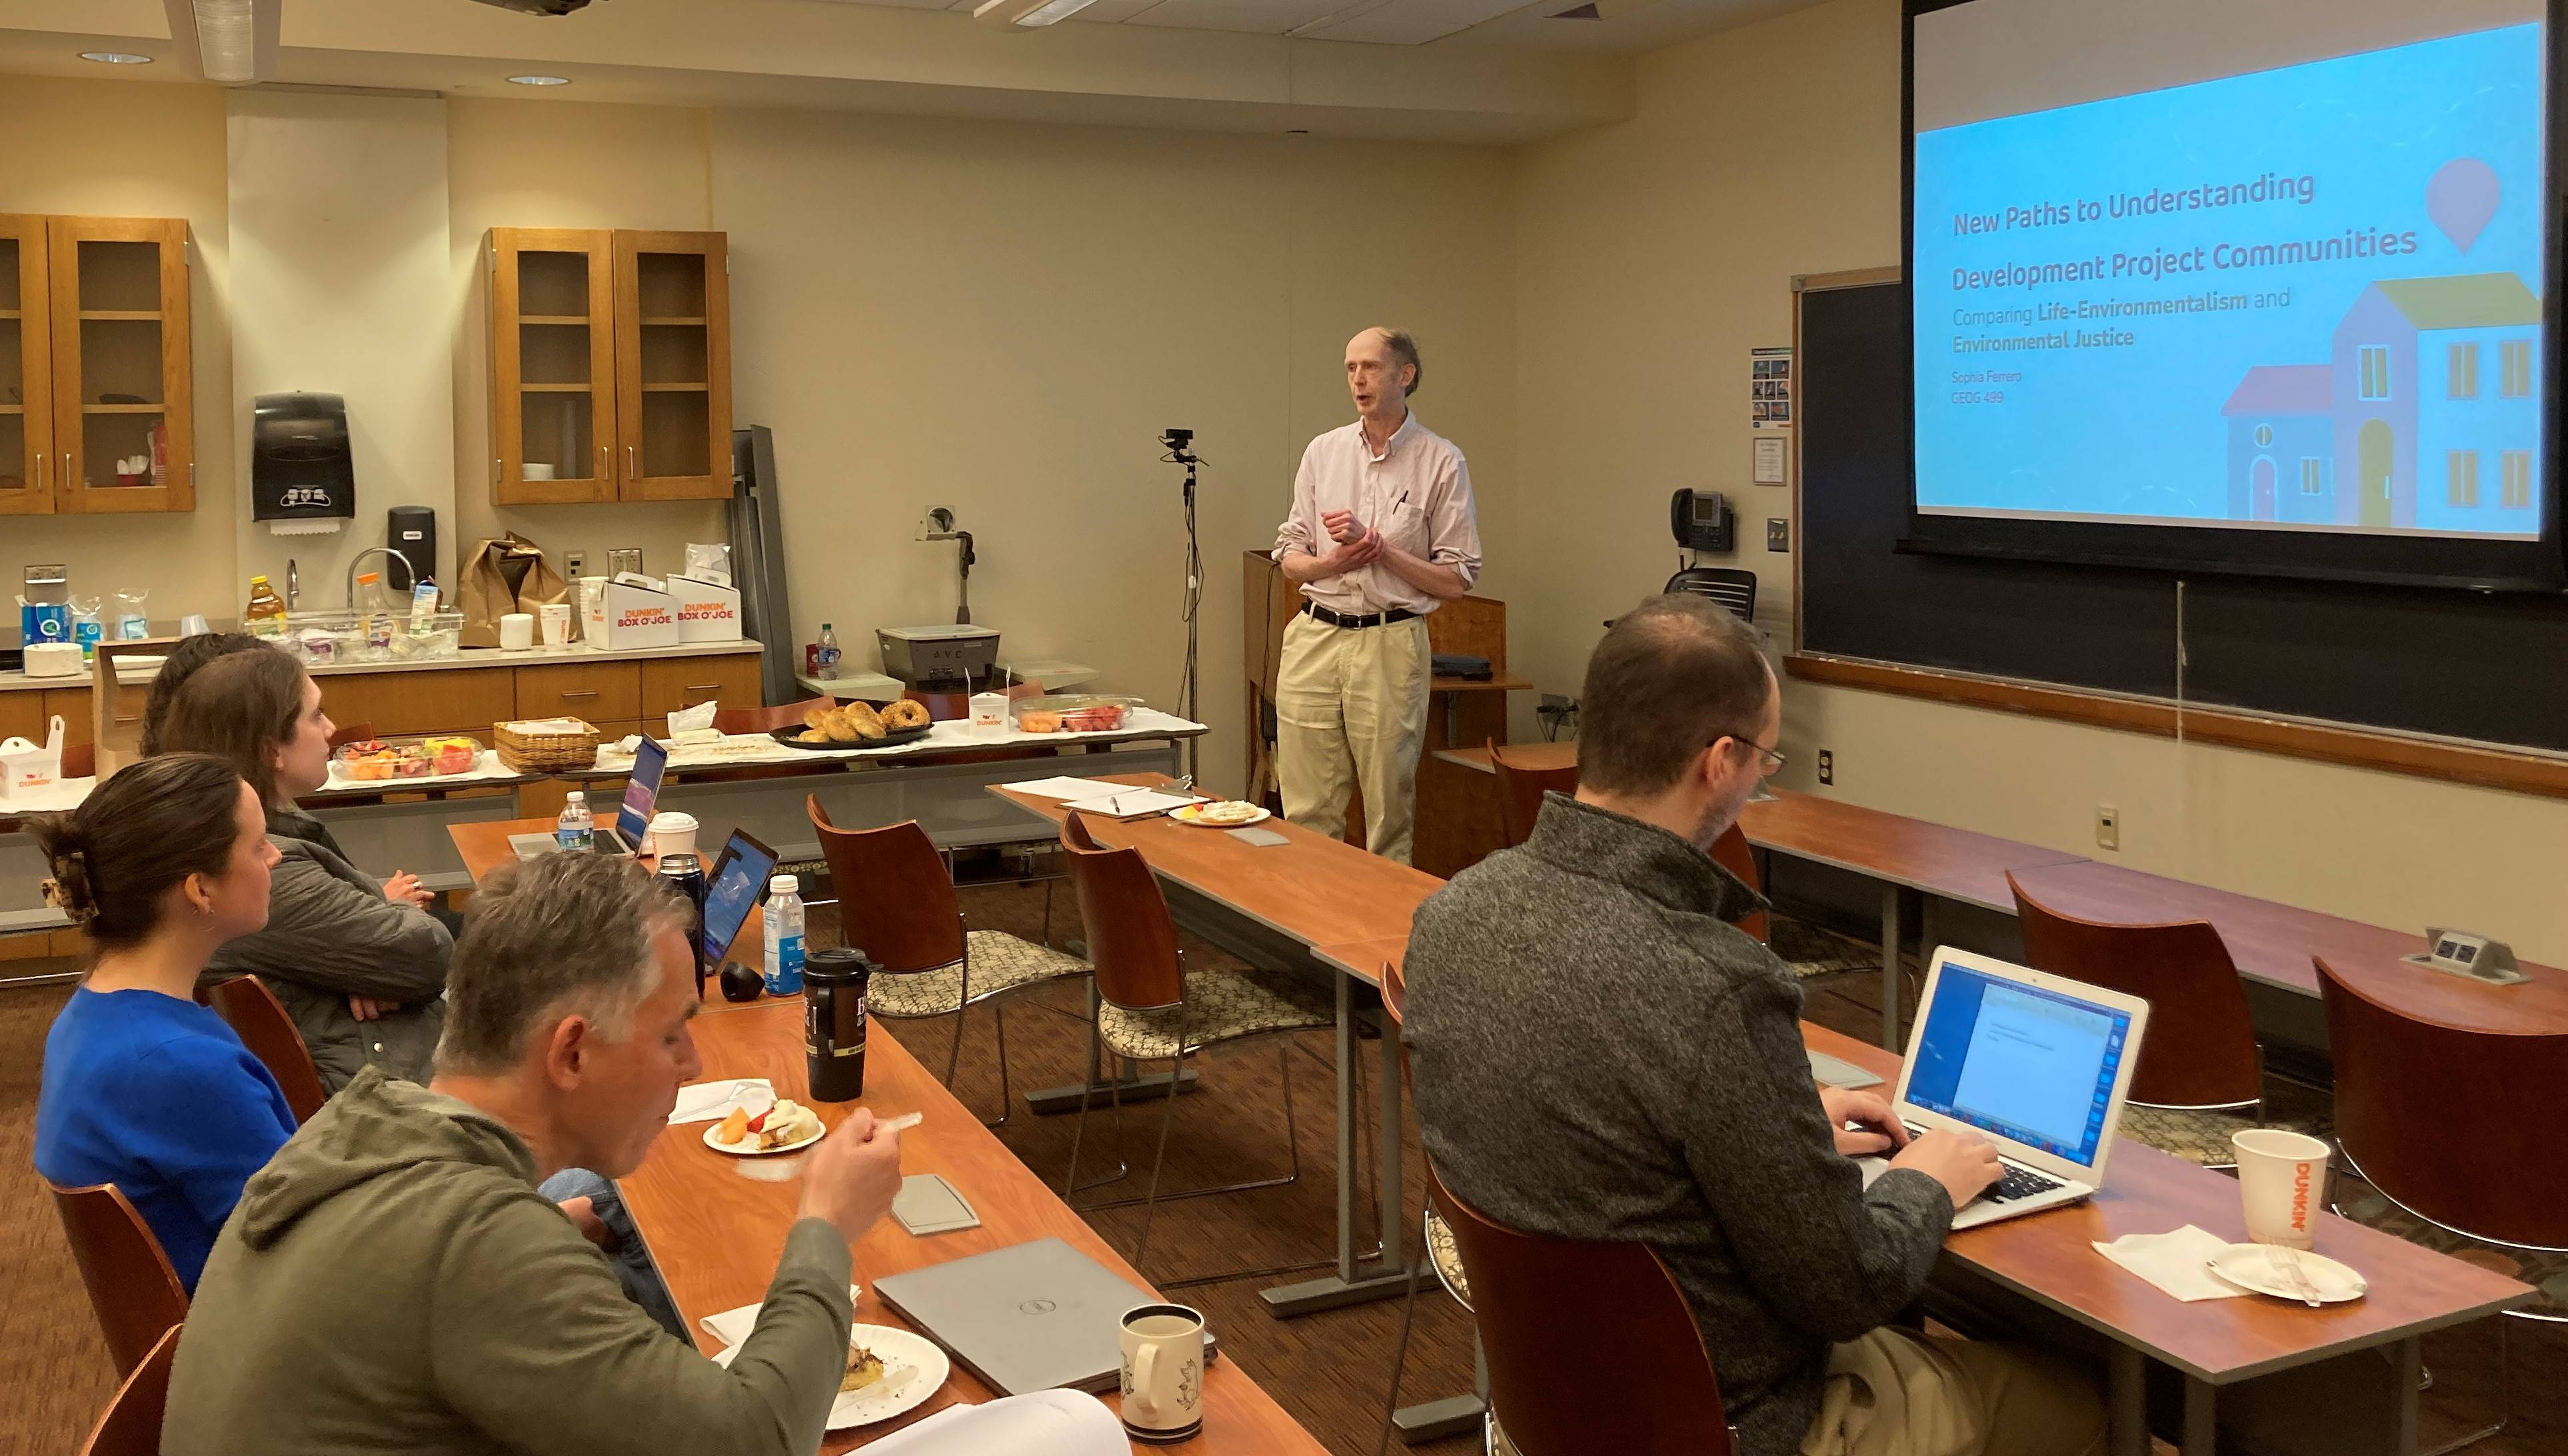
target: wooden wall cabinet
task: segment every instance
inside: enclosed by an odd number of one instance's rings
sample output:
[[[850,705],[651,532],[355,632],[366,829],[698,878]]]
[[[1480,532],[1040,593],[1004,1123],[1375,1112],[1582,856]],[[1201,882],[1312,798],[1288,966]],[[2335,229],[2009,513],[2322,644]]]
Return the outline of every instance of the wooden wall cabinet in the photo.
[[[504,505],[635,500],[722,499],[731,495],[731,419],[727,249],[722,233],[493,228],[490,233],[493,502]]]
[[[192,400],[186,224],[183,220],[0,215],[0,514],[177,512],[193,510]],[[155,427],[165,427],[165,465],[158,485],[147,472],[123,484],[115,468],[119,459],[151,454]]]

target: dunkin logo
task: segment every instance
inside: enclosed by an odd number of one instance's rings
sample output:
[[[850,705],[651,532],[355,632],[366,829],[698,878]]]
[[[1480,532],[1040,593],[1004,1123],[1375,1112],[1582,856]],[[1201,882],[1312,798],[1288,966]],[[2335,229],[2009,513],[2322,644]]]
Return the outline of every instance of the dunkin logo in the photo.
[[[2290,1227],[2296,1231],[2306,1231],[2309,1227],[2309,1211],[2313,1166],[2310,1162],[2301,1162],[2295,1166],[2291,1207]]]
[[[616,626],[626,628],[634,628],[669,624],[671,619],[668,609],[658,606],[644,605],[627,607],[618,616]]]
[[[727,601],[716,601],[687,602],[681,606],[678,616],[680,621],[703,621],[730,620],[734,615]]]

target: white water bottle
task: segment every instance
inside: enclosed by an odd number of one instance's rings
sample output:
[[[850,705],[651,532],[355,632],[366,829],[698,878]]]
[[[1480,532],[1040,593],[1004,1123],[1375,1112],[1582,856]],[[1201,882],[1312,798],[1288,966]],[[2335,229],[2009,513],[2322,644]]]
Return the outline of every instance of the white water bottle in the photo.
[[[767,993],[776,996],[800,995],[802,986],[804,962],[805,907],[799,896],[799,878],[791,873],[773,876],[769,885],[770,895],[764,913],[764,957],[763,974]]]
[[[567,795],[565,804],[557,819],[556,836],[560,848],[566,851],[587,851],[593,846],[593,819],[582,790],[572,790]]]

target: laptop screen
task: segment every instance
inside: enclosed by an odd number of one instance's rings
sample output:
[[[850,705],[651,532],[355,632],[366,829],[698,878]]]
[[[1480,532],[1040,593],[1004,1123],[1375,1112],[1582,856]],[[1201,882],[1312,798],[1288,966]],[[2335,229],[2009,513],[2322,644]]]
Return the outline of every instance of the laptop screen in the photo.
[[[635,762],[624,793],[615,826],[630,847],[638,851],[656,807],[656,800],[668,763],[668,752],[665,746],[645,734],[636,749]]]
[[[1918,1106],[2086,1167],[2093,1167],[2130,1028],[2128,1012],[1944,961],[1912,1054],[1906,1098]]]
[[[702,932],[702,944],[707,964],[719,966],[764,896],[779,861],[775,852],[745,832],[735,829],[709,877]]]

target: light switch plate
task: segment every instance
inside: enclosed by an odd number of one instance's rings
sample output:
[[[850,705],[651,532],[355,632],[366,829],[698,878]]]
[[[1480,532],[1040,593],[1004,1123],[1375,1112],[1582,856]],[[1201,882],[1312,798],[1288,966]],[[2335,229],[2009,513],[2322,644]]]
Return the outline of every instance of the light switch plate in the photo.
[[[1774,552],[1787,552],[1789,548],[1789,522],[1782,518],[1768,518],[1766,524],[1766,545],[1768,550]]]
[[[565,576],[574,580],[585,575],[585,552],[578,550],[565,550]]]

